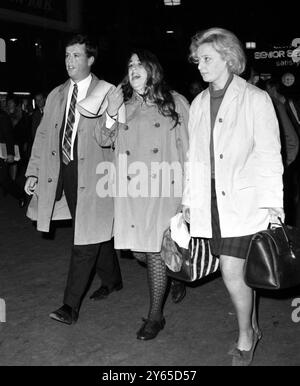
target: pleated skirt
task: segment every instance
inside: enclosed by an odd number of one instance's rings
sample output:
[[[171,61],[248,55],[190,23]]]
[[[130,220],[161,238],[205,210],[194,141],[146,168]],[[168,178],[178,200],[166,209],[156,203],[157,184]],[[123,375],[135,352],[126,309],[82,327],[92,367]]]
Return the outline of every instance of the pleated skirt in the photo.
[[[217,203],[217,199],[215,187],[215,179],[212,179],[211,191],[212,195],[211,200],[212,227],[212,238],[209,240],[212,254],[219,256],[221,255],[225,255],[243,259],[246,259],[248,250],[250,243],[251,239],[253,235],[242,236],[238,237],[232,237],[222,238],[220,228],[219,215]]]

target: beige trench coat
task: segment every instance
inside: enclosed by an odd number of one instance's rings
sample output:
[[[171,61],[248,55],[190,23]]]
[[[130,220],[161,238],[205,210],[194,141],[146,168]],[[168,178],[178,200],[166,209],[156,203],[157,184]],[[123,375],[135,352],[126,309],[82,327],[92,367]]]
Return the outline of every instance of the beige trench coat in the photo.
[[[283,207],[283,185],[282,180],[283,166],[280,152],[281,148],[278,123],[272,102],[267,93],[248,83],[235,75],[227,90],[216,118],[214,130],[214,148],[216,191],[222,237],[231,237],[249,235],[267,228],[269,222],[268,207]],[[210,118],[210,96],[208,88],[193,100],[190,111],[189,132],[190,142],[188,156],[188,162],[185,175],[185,186],[183,198],[183,204],[190,207],[190,230],[192,236],[210,238],[212,234],[211,221],[211,185],[210,140],[211,125]]]
[[[180,124],[173,128],[174,123],[171,119],[160,114],[156,106],[145,104],[140,96],[136,96],[126,103],[127,126],[119,124],[116,131],[117,135],[115,139],[115,159],[117,174],[115,179],[116,185],[114,234],[115,248],[120,249],[129,249],[140,252],[160,252],[161,248],[163,233],[168,228],[171,217],[175,215],[181,206],[184,164],[188,145],[188,133],[187,128],[189,104],[183,96],[174,93],[176,109],[180,116]],[[108,131],[98,124],[95,131],[98,142],[107,144],[111,139],[105,133],[112,133],[115,127]],[[154,166],[163,162],[170,166],[175,161],[177,175],[159,173]],[[157,189],[154,197],[150,197],[152,189]],[[127,197],[119,197],[124,194],[127,189]],[[170,175],[170,181],[168,181],[167,175]],[[135,197],[131,193],[139,195]]]
[[[37,188],[28,208],[27,217],[37,221],[37,230],[48,233],[51,220],[59,220],[71,218],[64,194],[60,201],[56,202],[55,198],[60,167],[59,135],[63,122],[70,81],[54,89],[48,96],[42,121],[38,129],[33,146],[31,156],[25,176],[34,176],[38,178]],[[81,116],[78,127],[78,196],[74,236],[74,244],[79,245],[95,244],[109,240],[112,236],[113,214],[113,201],[111,197],[100,198],[96,192],[96,184],[102,176],[96,173],[96,169],[99,163],[110,160],[110,151],[99,147],[94,138],[94,130],[98,119],[88,119]],[[88,96],[99,81],[94,75],[88,92]]]

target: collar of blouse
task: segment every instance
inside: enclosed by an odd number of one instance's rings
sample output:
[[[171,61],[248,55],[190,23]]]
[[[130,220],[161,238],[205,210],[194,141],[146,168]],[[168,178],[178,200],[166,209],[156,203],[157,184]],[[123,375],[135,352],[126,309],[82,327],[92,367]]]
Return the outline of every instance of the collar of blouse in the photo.
[[[157,105],[154,102],[149,100],[146,95],[142,95],[134,91],[132,96],[130,100],[129,99],[129,103],[137,103],[141,105],[141,106],[145,105],[148,106],[152,106]]]

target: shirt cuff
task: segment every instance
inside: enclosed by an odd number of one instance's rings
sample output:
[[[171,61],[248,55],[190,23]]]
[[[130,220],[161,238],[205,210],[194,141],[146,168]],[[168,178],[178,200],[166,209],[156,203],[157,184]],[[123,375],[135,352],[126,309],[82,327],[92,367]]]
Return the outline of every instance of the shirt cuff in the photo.
[[[114,117],[111,117],[106,111],[106,127],[109,129],[114,125],[117,119],[114,119]],[[115,117],[117,118],[117,114]]]

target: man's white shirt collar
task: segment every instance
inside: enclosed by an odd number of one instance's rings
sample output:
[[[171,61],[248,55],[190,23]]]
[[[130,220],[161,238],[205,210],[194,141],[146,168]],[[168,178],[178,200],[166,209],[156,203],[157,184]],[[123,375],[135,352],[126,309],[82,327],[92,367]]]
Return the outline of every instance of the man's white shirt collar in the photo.
[[[82,80],[77,83],[78,89],[80,88],[81,89],[86,87],[88,88],[90,84],[92,79],[92,75],[90,73],[86,78]],[[72,89],[74,86],[75,82],[71,79],[70,78]]]

